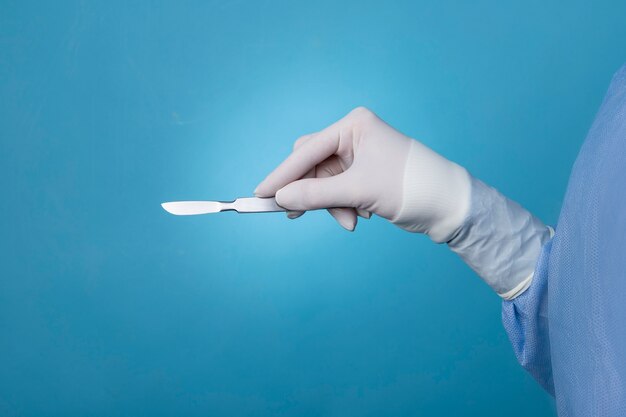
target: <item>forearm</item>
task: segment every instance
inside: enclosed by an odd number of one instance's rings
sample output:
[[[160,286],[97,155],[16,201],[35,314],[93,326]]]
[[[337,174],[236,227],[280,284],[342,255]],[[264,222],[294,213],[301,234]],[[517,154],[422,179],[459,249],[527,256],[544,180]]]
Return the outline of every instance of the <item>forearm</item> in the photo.
[[[406,158],[403,183],[402,204],[398,214],[392,221],[407,231],[425,233],[436,243],[446,243],[489,285],[504,299],[512,299],[522,293],[531,283],[534,269],[542,247],[550,238],[550,229],[528,211],[493,188],[474,178],[461,166],[442,157],[414,140]]]
[[[455,237],[448,242],[450,249],[457,253],[498,295],[507,300],[512,299],[524,292],[530,285],[542,247],[550,238],[551,230],[540,220],[517,203],[507,198],[495,189],[472,177],[469,210],[463,225]]]

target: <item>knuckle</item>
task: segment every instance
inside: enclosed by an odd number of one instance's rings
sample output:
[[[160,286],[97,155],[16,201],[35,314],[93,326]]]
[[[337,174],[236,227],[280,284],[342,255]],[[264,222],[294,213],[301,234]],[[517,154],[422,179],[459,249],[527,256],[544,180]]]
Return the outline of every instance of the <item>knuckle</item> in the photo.
[[[348,125],[350,129],[356,132],[360,132],[364,129],[366,129],[373,124],[377,120],[377,116],[372,111],[365,107],[361,106],[351,111],[348,117],[349,122]]]
[[[311,136],[310,134],[308,135],[304,135],[300,137],[294,142],[293,146],[293,150],[296,150],[304,144]]]
[[[356,118],[361,119],[367,119],[375,115],[374,114],[373,112],[367,108],[363,106],[358,106],[350,112],[350,116],[351,115]]]

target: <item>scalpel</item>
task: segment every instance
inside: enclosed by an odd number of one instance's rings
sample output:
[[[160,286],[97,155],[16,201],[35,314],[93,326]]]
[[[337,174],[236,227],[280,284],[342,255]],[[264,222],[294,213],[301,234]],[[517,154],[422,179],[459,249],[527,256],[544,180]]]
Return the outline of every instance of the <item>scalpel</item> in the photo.
[[[281,212],[286,210],[278,205],[274,198],[244,197],[229,202],[215,201],[188,201],[166,202],[160,205],[168,212],[175,215],[197,215],[222,212],[223,211],[235,211],[239,213]]]

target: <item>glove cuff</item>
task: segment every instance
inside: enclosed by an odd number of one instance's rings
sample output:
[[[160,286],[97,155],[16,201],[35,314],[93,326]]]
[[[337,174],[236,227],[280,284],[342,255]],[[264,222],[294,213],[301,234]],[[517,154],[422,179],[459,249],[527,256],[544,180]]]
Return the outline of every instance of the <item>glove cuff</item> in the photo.
[[[396,217],[391,219],[394,224],[406,230],[413,232],[426,233],[434,242],[443,243],[448,241],[456,235],[463,224],[469,210],[470,202],[470,176],[464,168],[444,158],[419,142],[413,140],[405,163],[401,209]]]
[[[517,203],[505,197],[495,189],[472,177],[471,182],[471,204],[468,217],[456,236],[447,244],[499,295],[505,299],[513,299],[525,291],[531,284],[537,260],[540,254],[542,246],[551,238],[552,230]]]

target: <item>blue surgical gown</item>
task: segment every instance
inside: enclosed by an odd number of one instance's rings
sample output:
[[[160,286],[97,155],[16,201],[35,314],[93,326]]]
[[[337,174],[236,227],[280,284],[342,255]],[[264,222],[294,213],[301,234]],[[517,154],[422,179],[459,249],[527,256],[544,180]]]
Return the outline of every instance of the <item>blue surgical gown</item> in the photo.
[[[554,239],[543,247],[531,287],[515,300],[503,302],[503,322],[518,360],[543,387],[555,397],[559,417],[626,416],[626,64],[613,78],[610,87],[573,167]]]

